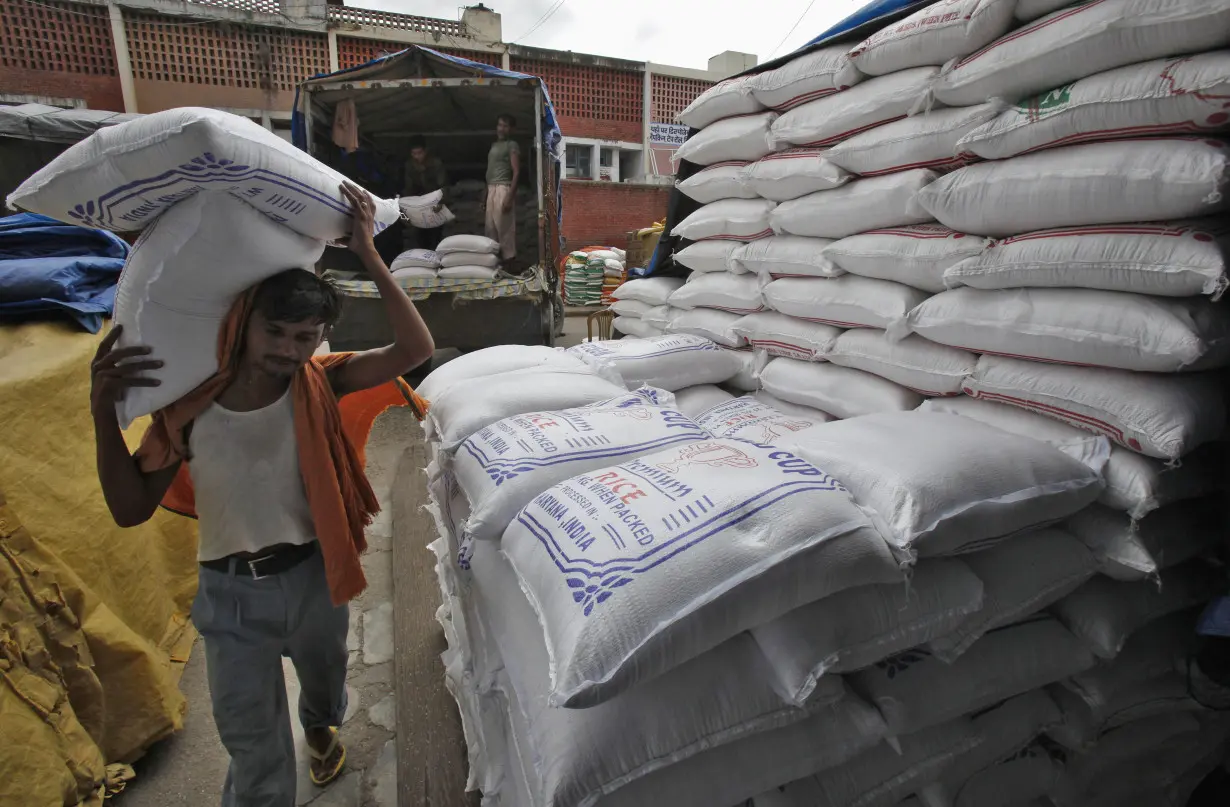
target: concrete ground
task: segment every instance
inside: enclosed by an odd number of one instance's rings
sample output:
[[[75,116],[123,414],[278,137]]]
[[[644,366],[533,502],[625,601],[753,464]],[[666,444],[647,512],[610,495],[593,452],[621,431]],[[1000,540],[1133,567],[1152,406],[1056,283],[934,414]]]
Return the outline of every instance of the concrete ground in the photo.
[[[300,771],[297,804],[315,807],[397,807],[395,699],[393,693],[393,622],[391,486],[396,463],[417,430],[412,415],[403,408],[384,414],[374,426],[367,449],[367,472],[381,503],[383,511],[367,532],[369,549],[362,561],[370,586],[351,606],[349,692],[350,708],[341,734],[348,750],[347,773],[324,791],[313,786],[308,779],[302,729],[293,720]],[[199,639],[180,683],[189,705],[183,731],[154,747],[135,767],[138,776],[113,803],[118,807],[203,807],[218,804],[229,759],[219,740],[210,711],[203,650]],[[560,346],[567,347],[583,341],[587,333],[585,316],[569,316]],[[285,663],[289,703],[294,704],[299,689],[292,665]],[[436,586],[435,580],[423,580],[423,585]]]

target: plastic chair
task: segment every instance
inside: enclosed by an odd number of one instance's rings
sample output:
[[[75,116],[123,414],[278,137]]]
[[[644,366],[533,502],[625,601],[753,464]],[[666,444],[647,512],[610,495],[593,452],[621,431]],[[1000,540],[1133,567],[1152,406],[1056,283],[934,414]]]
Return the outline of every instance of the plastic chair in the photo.
[[[594,332],[596,327],[598,334],[598,340],[611,340],[613,337],[613,327],[614,313],[609,309],[605,309],[591,314],[587,317],[587,331],[588,341],[594,341]]]

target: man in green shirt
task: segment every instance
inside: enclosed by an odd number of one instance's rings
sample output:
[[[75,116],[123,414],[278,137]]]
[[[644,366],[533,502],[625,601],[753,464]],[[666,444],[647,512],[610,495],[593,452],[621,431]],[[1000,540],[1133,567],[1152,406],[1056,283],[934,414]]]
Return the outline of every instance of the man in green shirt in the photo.
[[[510,137],[516,120],[511,115],[503,114],[498,117],[496,130],[497,138],[489,150],[486,177],[486,192],[484,200],[486,236],[499,242],[501,256],[506,268],[516,258],[515,207],[516,189],[520,176],[521,164],[518,144]]]
[[[447,170],[440,159],[428,153],[425,140],[421,135],[415,135],[410,140],[410,159],[405,163],[403,196],[411,197],[422,196],[438,190],[442,191],[441,205],[447,204],[449,199]],[[406,249],[417,248],[434,250],[443,238],[443,226],[429,229],[420,229],[407,224],[405,243]]]

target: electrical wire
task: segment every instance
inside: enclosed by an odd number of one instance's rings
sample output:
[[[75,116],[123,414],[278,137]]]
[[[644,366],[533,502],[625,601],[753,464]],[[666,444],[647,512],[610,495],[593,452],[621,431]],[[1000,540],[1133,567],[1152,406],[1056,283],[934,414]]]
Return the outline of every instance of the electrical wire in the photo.
[[[526,32],[520,36],[509,41],[510,44],[515,44],[529,36],[539,29],[546,22],[565,4],[566,0],[558,0],[555,4],[549,8],[547,12]]]
[[[769,59],[772,59],[789,38],[795,31],[814,6],[816,0],[811,0],[803,12],[795,22],[788,32],[769,55]]]

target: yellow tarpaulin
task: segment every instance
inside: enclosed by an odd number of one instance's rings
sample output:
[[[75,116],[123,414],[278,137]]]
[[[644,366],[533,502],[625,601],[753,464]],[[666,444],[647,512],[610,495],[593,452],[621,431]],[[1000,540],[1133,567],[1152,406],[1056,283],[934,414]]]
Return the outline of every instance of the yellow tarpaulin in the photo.
[[[92,419],[89,412],[89,365],[101,337],[50,324],[0,327],[0,501],[0,595],[0,754],[0,807],[48,807],[99,802],[107,778],[105,764],[132,761],[154,742],[181,728],[185,705],[177,683],[195,634],[186,618],[196,584],[196,523],[161,511],[142,528],[122,530],[110,519],[96,478]],[[132,446],[146,424],[139,421],[127,436]]]

